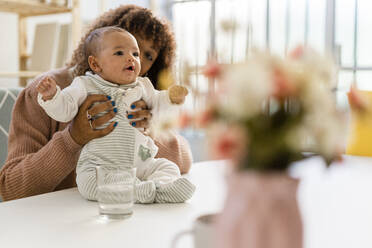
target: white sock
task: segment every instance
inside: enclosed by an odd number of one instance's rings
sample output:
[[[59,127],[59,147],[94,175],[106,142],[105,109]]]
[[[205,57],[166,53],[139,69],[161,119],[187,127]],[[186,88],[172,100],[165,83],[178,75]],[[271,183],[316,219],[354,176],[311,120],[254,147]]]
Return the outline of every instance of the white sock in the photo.
[[[160,203],[181,203],[191,198],[196,188],[189,180],[183,177],[181,177],[168,184],[157,184],[155,202]]]
[[[156,187],[154,182],[152,181],[141,181],[138,179],[136,180],[135,189],[135,197],[137,201],[137,202],[146,204],[149,203],[153,203],[156,195]]]

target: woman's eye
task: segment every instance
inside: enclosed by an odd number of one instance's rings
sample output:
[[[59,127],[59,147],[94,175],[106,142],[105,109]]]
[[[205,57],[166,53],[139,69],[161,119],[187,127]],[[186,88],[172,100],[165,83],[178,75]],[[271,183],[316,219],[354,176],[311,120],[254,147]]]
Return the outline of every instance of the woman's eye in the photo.
[[[133,56],[138,57],[139,57],[139,53],[138,52],[134,52],[133,55]]]
[[[145,55],[146,59],[150,60],[151,62],[153,59],[153,58],[151,54],[150,53],[146,53]]]
[[[119,56],[123,55],[123,52],[122,51],[118,51],[114,53],[114,55],[118,55]]]

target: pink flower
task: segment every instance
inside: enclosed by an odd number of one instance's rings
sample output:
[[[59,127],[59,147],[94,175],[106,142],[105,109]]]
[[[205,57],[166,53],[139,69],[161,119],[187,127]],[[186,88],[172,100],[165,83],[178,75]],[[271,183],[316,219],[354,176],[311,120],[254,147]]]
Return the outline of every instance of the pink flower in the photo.
[[[220,137],[219,143],[218,141],[216,145],[217,151],[217,152],[221,157],[226,158],[231,158],[237,149],[239,145],[239,143],[236,138],[238,137],[233,137],[228,135],[224,135],[226,136]]]
[[[203,128],[207,126],[212,123],[215,119],[216,113],[215,114],[216,110],[214,108],[210,107],[209,107],[204,110],[204,111],[197,115],[196,120],[197,126]]]
[[[367,109],[368,102],[367,104],[367,102],[353,84],[350,89],[349,93],[348,94],[348,99],[351,107],[356,110],[361,112],[365,112]]]
[[[193,121],[193,118],[192,117],[188,112],[184,111],[180,114],[178,121],[178,124],[181,129],[183,129],[191,126]]]
[[[219,126],[219,128],[216,128],[213,133],[211,148],[212,157],[216,159],[231,159],[234,161],[239,161],[245,154],[247,144],[246,139],[247,141],[246,133],[243,129],[237,126],[231,126],[227,127],[227,126],[223,127]]]
[[[276,67],[275,69],[274,67],[273,75],[274,87],[272,95],[276,98],[280,100],[282,100],[287,97],[295,95],[297,91],[296,87],[294,85],[285,74],[281,69]]]
[[[304,54],[304,47],[301,45],[298,46],[293,50],[289,53],[289,57],[293,59],[300,59]]]
[[[208,61],[202,72],[204,76],[210,79],[212,79],[220,77],[222,73],[222,66],[219,64],[218,64],[216,60],[212,59]]]

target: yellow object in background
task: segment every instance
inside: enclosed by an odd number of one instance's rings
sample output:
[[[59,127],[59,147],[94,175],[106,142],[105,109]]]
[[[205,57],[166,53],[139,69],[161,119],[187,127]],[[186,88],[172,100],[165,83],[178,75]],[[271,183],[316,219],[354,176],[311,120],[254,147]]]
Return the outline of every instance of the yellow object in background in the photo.
[[[372,156],[372,95],[372,91],[363,91],[354,89],[353,93],[349,91],[348,96],[351,113],[350,125],[346,149],[346,154],[352,155],[363,156]]]
[[[159,82],[158,86],[160,90],[167,90],[170,86],[174,84],[175,80],[171,71],[169,70],[161,70],[158,76],[158,82]]]

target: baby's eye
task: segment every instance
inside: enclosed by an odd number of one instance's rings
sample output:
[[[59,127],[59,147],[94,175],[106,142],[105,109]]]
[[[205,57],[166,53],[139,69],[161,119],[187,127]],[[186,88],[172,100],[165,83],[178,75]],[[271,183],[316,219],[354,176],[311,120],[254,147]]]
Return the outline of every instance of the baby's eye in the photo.
[[[123,55],[123,52],[122,51],[118,51],[114,53],[114,55],[121,56]]]
[[[139,53],[138,52],[134,52],[133,55],[133,56],[138,57],[139,57]]]
[[[149,53],[145,53],[146,60],[147,59],[150,61],[154,60],[153,59],[152,55]]]

